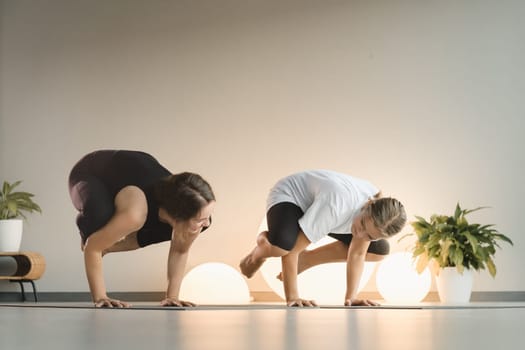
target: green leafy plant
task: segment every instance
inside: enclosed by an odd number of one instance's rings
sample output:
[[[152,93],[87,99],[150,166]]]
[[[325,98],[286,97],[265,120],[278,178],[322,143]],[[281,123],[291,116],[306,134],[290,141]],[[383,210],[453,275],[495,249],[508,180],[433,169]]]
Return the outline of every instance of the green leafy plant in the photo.
[[[497,231],[493,225],[484,225],[469,223],[466,218],[467,214],[487,207],[480,207],[473,209],[462,209],[458,202],[453,216],[441,215],[432,215],[429,221],[416,215],[417,220],[411,223],[415,233],[406,235],[402,238],[415,234],[417,238],[413,251],[413,256],[417,261],[416,268],[420,274],[432,261],[435,268],[456,267],[458,272],[463,273],[464,268],[478,270],[487,269],[493,278],[496,274],[496,268],[493,258],[496,251],[496,247],[501,248],[497,241],[504,241],[512,245],[511,239]]]
[[[11,184],[5,181],[0,191],[0,220],[22,218],[27,219],[23,212],[31,213],[35,211],[41,213],[41,207],[32,200],[33,194],[26,192],[15,192],[13,191],[22,181],[17,181]]]

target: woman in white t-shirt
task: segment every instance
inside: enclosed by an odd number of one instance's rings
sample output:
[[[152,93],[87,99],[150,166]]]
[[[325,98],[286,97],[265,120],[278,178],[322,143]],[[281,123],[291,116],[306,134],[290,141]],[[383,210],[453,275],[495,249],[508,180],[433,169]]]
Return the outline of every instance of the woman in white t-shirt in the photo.
[[[256,272],[268,257],[282,257],[282,278],[288,306],[316,306],[315,301],[300,299],[297,287],[297,274],[312,266],[328,262],[347,261],[347,287],[344,303],[347,306],[361,305],[368,306],[378,305],[374,301],[357,299],[357,289],[363,269],[364,261],[378,261],[388,254],[389,246],[386,239],[400,232],[406,222],[406,215],[403,205],[395,198],[381,198],[379,190],[367,181],[344,174],[326,170],[308,170],[282,178],[271,190],[267,202],[267,217],[268,229],[257,236],[256,247],[240,263],[241,272],[249,278]],[[337,241],[308,252],[304,251],[310,243],[314,243],[329,235]]]

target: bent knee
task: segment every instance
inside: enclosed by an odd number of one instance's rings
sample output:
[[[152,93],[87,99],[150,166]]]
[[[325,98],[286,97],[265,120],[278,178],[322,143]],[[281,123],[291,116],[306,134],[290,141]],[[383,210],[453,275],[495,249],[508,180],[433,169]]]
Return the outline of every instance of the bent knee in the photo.
[[[144,224],[147,218],[147,210],[142,210],[139,208],[128,208],[127,210],[119,212],[119,215],[122,215],[127,224],[128,229],[134,231],[138,231]]]
[[[146,220],[148,212],[148,209],[146,197],[143,191],[139,188],[135,186],[127,186],[118,192],[115,198],[115,204],[117,215],[122,215],[130,226],[130,228],[137,230],[141,228]]]

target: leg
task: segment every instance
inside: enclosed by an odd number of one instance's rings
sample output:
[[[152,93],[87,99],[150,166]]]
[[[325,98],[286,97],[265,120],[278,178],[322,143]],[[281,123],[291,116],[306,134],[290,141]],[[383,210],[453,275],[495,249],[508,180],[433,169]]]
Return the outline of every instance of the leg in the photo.
[[[287,254],[287,251],[277,246],[271,244],[268,239],[268,230],[260,233],[257,237],[256,243],[256,247],[245,258],[241,260],[240,267],[241,271],[247,278],[251,278],[264,262],[268,257],[279,257]]]
[[[348,246],[341,242],[337,241],[319,247],[312,250],[303,250],[298,257],[298,274],[314,266],[327,263],[341,262],[345,262],[346,260],[348,250]],[[281,271],[277,276],[278,280],[282,280],[283,276]]]
[[[139,249],[140,247],[137,240],[137,233],[136,231],[126,236],[122,239],[118,241],[110,247],[106,249],[103,251],[103,255],[105,255],[109,253],[118,252],[129,251]]]
[[[311,267],[318,265],[327,263],[342,262],[346,261],[349,246],[340,241],[336,241],[311,250],[306,250],[301,253],[299,257],[299,274]],[[372,253],[368,251],[365,258],[365,261],[374,262],[380,261],[384,259],[385,255],[381,254]]]
[[[299,268],[298,272],[300,273],[314,266],[327,263],[340,262],[345,262],[346,260],[348,250],[348,246],[343,243],[339,241],[337,241],[324,245],[312,250],[306,250],[301,253],[299,257]]]
[[[21,290],[22,297],[22,301],[25,302],[27,300],[25,292],[24,283],[23,285],[23,280],[15,280],[17,281],[13,281],[11,282],[15,282],[19,283]]]
[[[243,274],[249,278],[256,272],[268,257],[277,257],[285,255],[294,248],[298,237],[301,230],[298,223],[299,218],[303,215],[302,210],[294,204],[285,202],[277,204],[268,210],[267,216],[268,230],[259,234],[256,241],[257,245],[240,263],[240,268]]]
[[[81,237],[81,249],[83,250],[87,239],[91,234],[99,230],[111,219],[115,212],[114,198],[110,194],[103,183],[98,178],[87,175],[72,181],[70,188],[70,194],[73,205],[79,212],[77,216],[76,221]]]
[[[33,280],[29,280],[30,284],[31,283],[33,290],[34,301],[37,302],[38,302],[38,300],[36,286]]]
[[[306,250],[299,254],[298,269],[298,274],[314,266],[327,263],[344,262],[346,261],[348,249],[352,236],[349,234],[330,234],[331,237],[336,239],[336,241],[319,247],[312,250]],[[383,260],[385,256],[389,254],[389,244],[387,240],[372,241],[370,245],[364,261],[373,262],[377,262]],[[282,281],[282,272],[276,277]]]

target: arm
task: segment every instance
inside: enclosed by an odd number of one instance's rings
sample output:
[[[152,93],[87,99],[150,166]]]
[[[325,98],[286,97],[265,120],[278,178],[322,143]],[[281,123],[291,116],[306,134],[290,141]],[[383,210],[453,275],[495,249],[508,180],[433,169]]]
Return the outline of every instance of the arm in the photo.
[[[366,306],[377,306],[378,304],[370,300],[363,300],[357,299],[357,291],[363,271],[365,259],[370,243],[371,242],[354,236],[348,249],[347,262],[347,285],[345,297],[345,306],[355,306],[359,305]]]
[[[112,246],[117,242],[130,233],[138,230],[144,223],[147,213],[147,206],[144,194],[140,189],[134,186],[128,186],[121,190],[117,195],[115,199],[115,204],[116,210],[114,215],[106,225],[89,237],[86,243],[84,251],[84,257],[86,273],[92,297],[96,307],[104,306],[113,307],[111,306],[125,307],[130,305],[119,301],[111,299],[107,297],[103,273],[102,256],[104,251]]]
[[[305,233],[300,232],[294,248],[287,254],[282,257],[282,263],[283,281],[287,305],[288,306],[295,306],[299,307],[306,306],[318,306],[313,300],[302,300],[299,296],[297,285],[298,260],[298,256],[310,243],[304,234]]]
[[[179,300],[179,294],[182,281],[189,253],[186,251],[178,251],[171,248],[168,259],[168,286],[166,294],[166,300],[162,304],[166,306],[166,302],[171,302],[172,305],[177,306],[192,306],[190,302],[189,305],[183,305],[186,303]],[[181,305],[177,305],[178,302]]]
[[[182,301],[179,298],[179,294],[189,253],[189,249],[199,234],[187,232],[187,228],[183,225],[176,224],[173,230],[171,244],[169,253],[167,270],[168,274],[168,286],[165,299],[161,301],[161,305],[166,306],[196,306],[192,302]]]
[[[297,285],[297,277],[298,257],[298,253],[289,253],[283,256],[282,259],[283,284],[287,303],[292,303],[299,299],[299,295]]]

